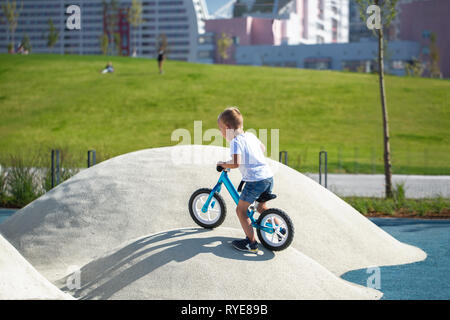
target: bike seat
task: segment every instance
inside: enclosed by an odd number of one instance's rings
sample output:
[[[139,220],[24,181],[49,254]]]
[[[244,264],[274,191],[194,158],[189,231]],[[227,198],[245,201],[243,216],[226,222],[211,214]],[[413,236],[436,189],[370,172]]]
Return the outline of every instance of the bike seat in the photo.
[[[258,202],[266,202],[274,199],[278,196],[276,194],[268,193],[269,192],[265,192],[261,194],[258,199],[255,200]]]

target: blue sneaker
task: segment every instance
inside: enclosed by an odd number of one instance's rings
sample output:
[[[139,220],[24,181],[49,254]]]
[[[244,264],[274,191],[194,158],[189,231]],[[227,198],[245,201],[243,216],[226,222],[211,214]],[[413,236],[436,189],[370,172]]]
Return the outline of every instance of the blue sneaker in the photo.
[[[237,240],[232,241],[232,243],[233,247],[237,249],[237,250],[254,253],[258,253],[258,245],[256,241],[253,243],[251,243],[249,239],[246,237],[245,239]]]

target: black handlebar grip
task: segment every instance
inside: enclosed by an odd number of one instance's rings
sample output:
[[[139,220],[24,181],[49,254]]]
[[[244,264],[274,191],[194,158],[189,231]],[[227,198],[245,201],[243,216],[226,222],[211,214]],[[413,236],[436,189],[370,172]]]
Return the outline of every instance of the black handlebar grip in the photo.
[[[217,165],[216,169],[219,173],[220,172],[224,169],[222,166],[218,165]]]

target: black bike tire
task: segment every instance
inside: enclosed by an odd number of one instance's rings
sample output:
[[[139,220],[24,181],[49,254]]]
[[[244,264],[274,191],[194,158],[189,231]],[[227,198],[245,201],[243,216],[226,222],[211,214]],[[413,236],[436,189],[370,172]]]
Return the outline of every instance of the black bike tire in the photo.
[[[211,193],[212,189],[206,188],[202,188],[197,190],[196,190],[191,196],[189,200],[189,210],[191,217],[197,225],[208,229],[212,229],[217,227],[221,225],[224,221],[226,216],[226,206],[225,202],[221,196],[217,192],[214,194],[214,198],[216,199],[220,206],[221,210],[221,215],[217,221],[215,223],[211,224],[206,224],[198,220],[194,212],[192,207],[194,199],[200,194],[205,194],[209,195]]]
[[[271,214],[275,214],[280,216],[286,223],[288,230],[288,237],[286,241],[280,246],[273,246],[266,242],[263,237],[259,228],[257,228],[257,234],[260,241],[263,246],[270,250],[275,251],[280,251],[285,249],[290,246],[293,240],[295,231],[293,223],[290,217],[282,210],[274,208],[270,208],[263,212],[258,218],[257,223],[260,225],[265,216]]]

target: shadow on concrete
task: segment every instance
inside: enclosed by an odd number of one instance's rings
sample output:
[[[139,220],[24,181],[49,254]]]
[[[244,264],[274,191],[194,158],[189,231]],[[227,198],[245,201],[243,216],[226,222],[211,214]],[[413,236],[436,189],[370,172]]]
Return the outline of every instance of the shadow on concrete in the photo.
[[[141,238],[112,253],[97,259],[82,267],[80,271],[80,288],[70,291],[66,284],[70,275],[58,281],[60,289],[81,300],[100,299],[107,299],[130,284],[149,274],[153,271],[173,261],[178,262],[183,262],[203,253],[210,253],[222,258],[249,261],[265,261],[274,258],[274,253],[261,246],[259,254],[255,254],[240,252],[231,247],[230,242],[237,238],[218,236],[204,236],[212,231],[201,228],[190,228],[167,231]]]

